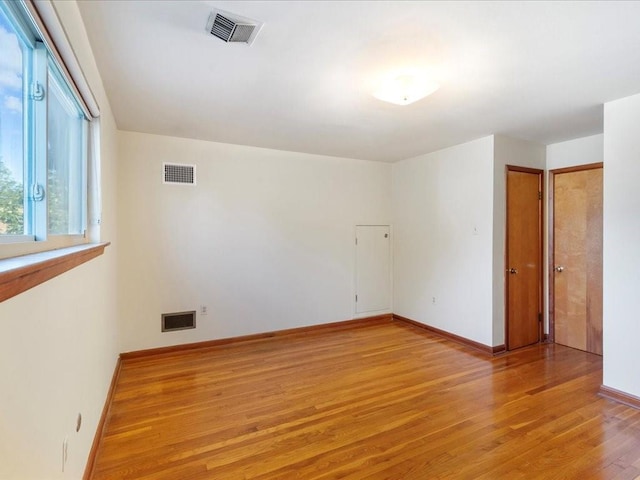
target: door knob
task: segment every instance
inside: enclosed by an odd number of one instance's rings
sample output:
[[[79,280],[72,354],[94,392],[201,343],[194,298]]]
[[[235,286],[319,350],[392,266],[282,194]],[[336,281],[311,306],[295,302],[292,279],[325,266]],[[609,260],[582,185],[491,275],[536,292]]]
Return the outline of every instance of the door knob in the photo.
[[[554,269],[555,271],[559,273],[563,271],[564,269],[564,267],[562,266],[556,266]]]
[[[513,268],[511,268],[507,270],[508,273],[513,274],[517,274],[517,269]]]

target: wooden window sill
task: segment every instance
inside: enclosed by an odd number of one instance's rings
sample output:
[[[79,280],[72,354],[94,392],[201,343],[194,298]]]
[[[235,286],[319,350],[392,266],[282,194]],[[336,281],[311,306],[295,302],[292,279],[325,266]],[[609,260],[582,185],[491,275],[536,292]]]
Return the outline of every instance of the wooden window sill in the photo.
[[[104,250],[111,242],[86,244],[0,260],[0,303],[27,290],[51,279],[104,253]]]

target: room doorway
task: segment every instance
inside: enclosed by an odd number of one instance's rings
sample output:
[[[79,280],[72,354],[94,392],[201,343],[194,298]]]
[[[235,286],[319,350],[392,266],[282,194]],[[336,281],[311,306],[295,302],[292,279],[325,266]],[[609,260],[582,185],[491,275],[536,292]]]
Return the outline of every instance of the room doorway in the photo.
[[[391,312],[391,270],[390,225],[356,225],[356,279],[355,314]]]
[[[506,274],[505,284],[506,292],[506,350],[512,350],[537,343],[541,340],[542,330],[542,201],[543,170],[507,165]]]
[[[550,333],[554,342],[602,356],[602,270],[603,206],[603,163],[592,164],[550,171],[550,210],[551,220],[549,279],[550,291]]]

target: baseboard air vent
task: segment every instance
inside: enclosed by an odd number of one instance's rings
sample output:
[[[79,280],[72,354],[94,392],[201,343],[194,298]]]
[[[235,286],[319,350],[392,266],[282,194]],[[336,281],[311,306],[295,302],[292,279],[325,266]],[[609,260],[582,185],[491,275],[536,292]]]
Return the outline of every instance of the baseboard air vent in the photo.
[[[171,184],[196,185],[196,170],[195,165],[191,165],[168,163],[163,163],[163,184]]]
[[[196,311],[187,311],[189,312],[167,313],[161,315],[161,331],[166,332],[180,330],[191,329],[196,328]]]
[[[263,23],[221,10],[214,10],[210,15],[208,20],[206,30],[212,35],[228,43],[243,43],[248,45],[252,44],[263,25]]]

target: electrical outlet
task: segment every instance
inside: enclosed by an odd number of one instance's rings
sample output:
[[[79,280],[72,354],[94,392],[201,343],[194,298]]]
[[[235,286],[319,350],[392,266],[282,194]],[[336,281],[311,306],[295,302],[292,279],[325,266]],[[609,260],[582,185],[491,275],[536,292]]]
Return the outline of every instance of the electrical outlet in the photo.
[[[432,304],[436,304],[436,297],[434,297],[436,296],[432,297]]]
[[[200,315],[207,315],[208,311],[208,307],[205,305],[201,305],[200,310]]]
[[[63,441],[62,448],[62,472],[66,471],[65,470],[65,466],[68,458],[68,439],[66,436]]]

